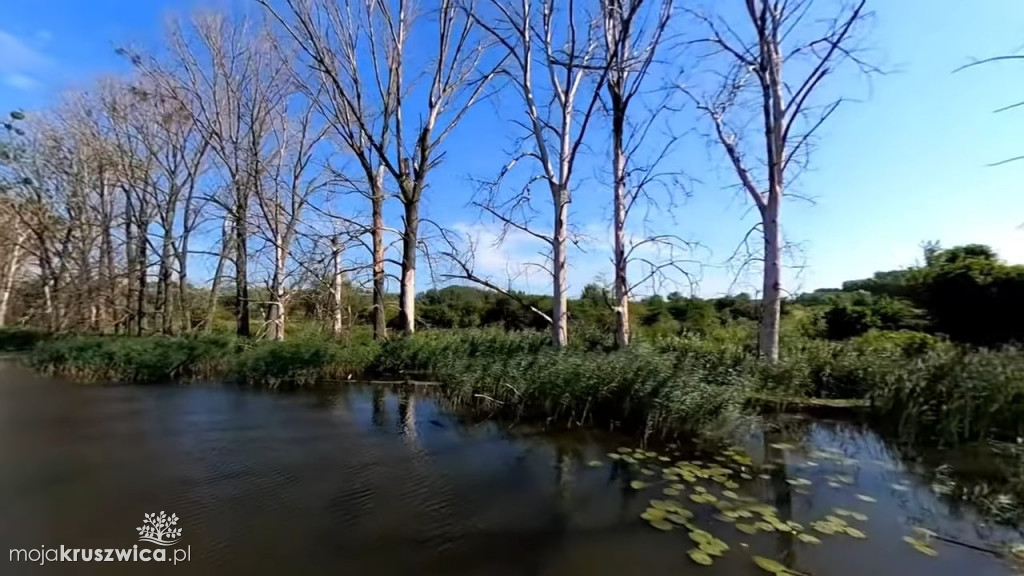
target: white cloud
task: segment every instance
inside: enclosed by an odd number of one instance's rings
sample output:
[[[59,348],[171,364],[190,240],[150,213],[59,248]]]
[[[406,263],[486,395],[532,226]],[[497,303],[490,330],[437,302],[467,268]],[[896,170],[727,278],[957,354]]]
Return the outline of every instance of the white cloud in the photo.
[[[19,73],[12,73],[4,76],[3,81],[5,85],[22,90],[32,90],[40,85],[39,81],[27,75]]]
[[[47,70],[52,64],[50,59],[43,53],[10,32],[0,29],[0,59],[0,75],[3,79],[5,84],[11,87],[25,90],[33,88],[39,84],[39,75]]]
[[[547,257],[549,249],[545,242],[523,231],[512,229],[502,236],[499,224],[462,223],[454,224],[453,229],[473,244],[473,273],[497,285],[537,293],[546,293],[550,288],[549,261]],[[609,226],[598,222],[591,222],[583,226],[577,238],[578,246],[572,243],[567,256],[570,295],[577,295],[586,284],[597,281],[610,285],[612,277],[613,237]],[[627,246],[636,246],[631,255],[630,278],[635,282],[650,275],[650,265],[643,260],[656,265],[675,260],[698,259],[700,255],[691,254],[680,248],[677,243],[644,241],[648,236],[638,231],[629,231],[627,235]],[[691,262],[680,265],[694,276],[689,279],[677,270],[666,268],[644,285],[636,287],[635,294],[678,291],[689,293],[691,279],[699,281],[701,277],[700,266]]]

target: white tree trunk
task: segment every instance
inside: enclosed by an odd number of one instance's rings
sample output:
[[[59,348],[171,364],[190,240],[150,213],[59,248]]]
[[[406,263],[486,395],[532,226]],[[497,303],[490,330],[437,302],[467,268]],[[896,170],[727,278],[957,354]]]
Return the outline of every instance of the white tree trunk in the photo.
[[[567,277],[567,235],[569,198],[566,190],[556,193],[554,230],[552,246],[553,252],[552,272],[553,276],[553,298],[552,331],[553,344],[558,347],[568,346],[568,300]]]
[[[767,203],[763,219],[764,233],[764,258],[762,312],[759,340],[759,351],[762,358],[770,362],[776,362],[779,358],[779,338],[782,290],[781,283],[781,236],[779,224],[779,210],[781,203],[778,198],[773,198]]]
[[[332,243],[333,269],[333,285],[332,289],[333,303],[333,317],[332,332],[335,337],[339,337],[343,330],[343,320],[342,291],[343,283],[341,261],[342,252],[337,238],[333,238]]]
[[[271,290],[271,298],[269,314],[269,320],[272,340],[279,341],[285,340],[284,285],[286,249],[283,243],[283,239],[279,234],[275,234],[274,241],[275,248],[274,269]]]
[[[625,155],[621,146],[621,132],[614,136],[615,144],[613,151],[614,189],[613,193],[614,215],[613,229],[614,233],[614,253],[613,260],[615,276],[614,289],[616,321],[616,346],[620,348],[628,346],[631,337],[630,330],[628,270],[628,262],[625,245],[626,204],[626,166]]]
[[[4,285],[0,297],[0,327],[5,326],[7,313],[11,296],[15,283],[15,279],[21,263],[20,258],[21,247],[26,237],[26,233],[20,230],[16,232],[16,241],[11,253],[11,257],[4,275]]]

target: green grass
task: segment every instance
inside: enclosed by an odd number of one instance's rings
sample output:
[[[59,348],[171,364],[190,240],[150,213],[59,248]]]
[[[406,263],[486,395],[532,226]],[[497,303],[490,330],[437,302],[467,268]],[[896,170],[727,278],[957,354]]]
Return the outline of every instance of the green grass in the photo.
[[[292,388],[373,377],[413,376],[442,382],[444,396],[457,405],[485,414],[525,420],[626,429],[651,434],[724,430],[743,419],[744,409],[761,406],[757,398],[801,406],[801,399],[864,400],[850,405],[869,405],[870,414],[909,440],[946,444],[989,438],[1015,439],[1024,435],[1024,357],[1019,350],[973,351],[962,349],[932,337],[910,332],[874,332],[843,342],[791,338],[785,342],[782,362],[770,365],[758,361],[740,340],[673,336],[641,340],[625,351],[609,351],[601,338],[583,338],[565,350],[552,349],[545,333],[493,330],[437,330],[378,344],[361,335],[343,343],[312,332],[282,342],[244,341],[228,336],[162,337],[66,336],[50,338],[34,333],[8,336],[11,346],[33,346],[27,359],[39,370],[81,380],[144,383],[217,378],[253,386]]]

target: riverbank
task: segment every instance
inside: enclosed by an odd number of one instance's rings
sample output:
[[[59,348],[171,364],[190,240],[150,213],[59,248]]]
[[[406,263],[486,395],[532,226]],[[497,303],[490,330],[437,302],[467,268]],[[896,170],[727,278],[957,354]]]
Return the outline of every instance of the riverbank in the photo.
[[[1024,435],[1024,358],[1018,350],[969,351],[935,343],[924,345],[912,334],[879,335],[838,343],[811,340],[788,342],[784,359],[776,365],[764,365],[743,349],[693,338],[673,337],[638,343],[624,351],[609,351],[598,345],[579,344],[559,351],[549,346],[546,334],[495,330],[430,331],[383,343],[364,340],[344,342],[312,337],[281,342],[247,341],[227,336],[131,337],[88,335],[51,337],[43,334],[8,330],[0,334],[0,350],[25,350],[27,361],[39,371],[87,382],[122,382],[140,384],[217,378],[244,385],[286,389],[363,379],[429,379],[442,383],[445,396],[458,406],[489,415],[575,426],[587,425],[660,435],[721,431],[737,424],[755,408],[785,403],[809,406],[809,410],[853,408],[916,443],[949,444],[990,438],[1014,440]]]

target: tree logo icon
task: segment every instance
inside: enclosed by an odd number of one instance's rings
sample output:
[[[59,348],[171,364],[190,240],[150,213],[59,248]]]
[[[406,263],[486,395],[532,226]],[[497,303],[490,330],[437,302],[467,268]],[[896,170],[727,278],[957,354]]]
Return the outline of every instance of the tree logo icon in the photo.
[[[146,513],[145,516],[143,526],[136,528],[140,535],[139,540],[149,542],[163,546],[169,546],[175,544],[180,540],[182,528],[172,528],[178,522],[178,518],[175,513],[168,516],[162,511],[158,514],[154,513]]]

